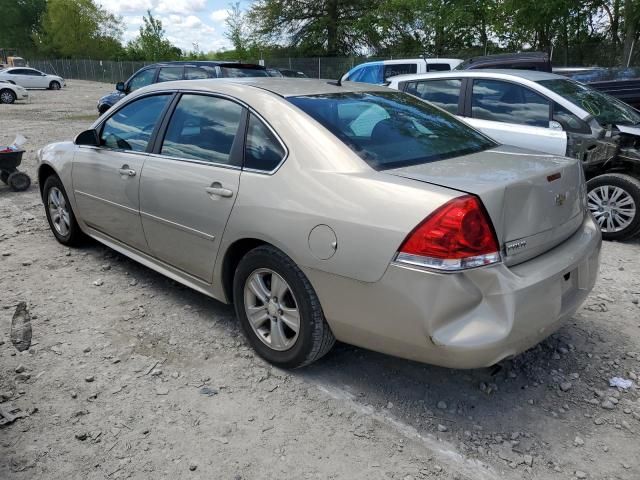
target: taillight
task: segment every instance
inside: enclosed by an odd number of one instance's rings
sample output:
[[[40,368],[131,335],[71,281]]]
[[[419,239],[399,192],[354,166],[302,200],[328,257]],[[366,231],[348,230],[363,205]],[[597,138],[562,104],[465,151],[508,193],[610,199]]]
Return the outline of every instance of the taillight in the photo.
[[[497,239],[489,218],[478,198],[470,194],[449,201],[431,214],[410,233],[401,246],[396,257],[397,262],[410,264],[445,271],[455,271],[487,265],[499,262],[501,258]]]

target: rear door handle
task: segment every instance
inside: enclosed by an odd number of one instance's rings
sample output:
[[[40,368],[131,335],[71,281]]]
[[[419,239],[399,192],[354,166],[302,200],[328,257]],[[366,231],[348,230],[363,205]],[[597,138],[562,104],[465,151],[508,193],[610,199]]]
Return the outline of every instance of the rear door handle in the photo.
[[[124,165],[119,169],[119,173],[122,175],[128,176],[132,177],[136,175],[136,171],[132,169],[130,169],[128,165]]]
[[[226,198],[233,197],[233,191],[229,189],[224,188],[220,182],[214,182],[210,187],[206,187],[205,190],[208,194]]]

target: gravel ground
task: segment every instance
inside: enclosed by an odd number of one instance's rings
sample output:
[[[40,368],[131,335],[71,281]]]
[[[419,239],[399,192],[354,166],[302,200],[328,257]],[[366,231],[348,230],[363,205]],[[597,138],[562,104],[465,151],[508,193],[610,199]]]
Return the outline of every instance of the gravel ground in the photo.
[[[277,370],[254,356],[241,335],[231,308],[183,287],[96,243],[80,249],[68,249],[58,244],[49,232],[36,187],[18,194],[1,185],[0,190],[0,396],[0,408],[19,407],[27,416],[0,428],[0,479],[115,479],[119,478],[322,479],[608,479],[637,480],[640,476],[639,441],[640,403],[637,377],[640,373],[640,242],[605,243],[597,287],[574,319],[548,340],[528,352],[493,369],[459,371],[418,364],[339,344],[326,358],[309,368],[295,371]],[[95,119],[97,99],[113,87],[103,84],[70,80],[67,88],[59,92],[33,91],[31,104],[0,105],[0,144],[9,143],[18,132],[28,138],[23,170],[35,175],[34,151],[50,142],[71,138]],[[18,353],[9,336],[16,304],[26,301],[33,330],[32,348]],[[628,390],[609,389],[609,379],[616,376],[635,381]]]

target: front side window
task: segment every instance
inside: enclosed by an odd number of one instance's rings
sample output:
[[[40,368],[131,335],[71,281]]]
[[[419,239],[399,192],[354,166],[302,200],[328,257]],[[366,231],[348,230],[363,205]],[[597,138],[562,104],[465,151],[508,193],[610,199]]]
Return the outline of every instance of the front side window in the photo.
[[[550,116],[550,104],[548,100],[527,88],[513,83],[496,80],[474,80],[473,84],[472,107],[472,117],[481,119],[507,123],[528,125],[548,128]]]
[[[609,95],[605,94],[585,85],[580,84],[568,79],[553,79],[538,81],[538,83],[573,103],[594,116],[600,125],[605,126],[613,124],[634,125],[640,123],[640,114],[635,110],[623,102]]]
[[[36,71],[38,70],[29,69],[25,69],[24,71],[26,75],[35,76],[41,76],[43,75],[42,72]]]
[[[105,121],[101,134],[101,145],[108,148],[138,152],[145,152],[155,126],[171,95],[164,94],[146,97],[134,101],[121,108]]]
[[[243,107],[229,100],[210,96],[187,94],[183,95],[171,117],[162,146],[161,154],[174,157],[220,164],[230,164],[231,149],[241,121]]]
[[[384,79],[385,81],[389,78],[394,76],[408,74],[413,74],[417,73],[417,63],[408,63],[406,64],[390,64],[384,66]]]
[[[273,171],[279,164],[285,156],[285,150],[268,127],[260,120],[255,115],[251,114],[249,118],[249,122],[245,147],[244,167],[250,169],[266,171]]]
[[[350,92],[346,93],[289,97],[289,101],[320,123],[350,148],[375,170],[383,170],[433,162],[485,150],[496,145],[492,140],[452,116],[418,99],[404,93],[391,92]]]
[[[138,73],[131,80],[129,84],[128,91],[132,92],[140,88],[144,87],[153,83],[155,75],[156,70],[152,68],[153,69],[148,69]]]
[[[177,80],[181,80],[183,77],[183,70],[184,70],[182,66],[178,67],[164,67],[160,68],[158,76],[158,82],[164,82]]]
[[[460,79],[442,79],[438,80],[413,82],[408,82],[406,87],[405,92],[417,96],[438,106],[448,111],[453,114],[457,114],[461,87],[462,83]]]
[[[582,133],[590,133],[590,129],[588,125],[564,107],[554,102],[553,105],[553,112],[552,119],[565,127],[568,131]]]
[[[383,83],[383,64],[372,64],[370,65],[362,66],[357,70],[349,77],[349,81],[365,83],[378,84]]]

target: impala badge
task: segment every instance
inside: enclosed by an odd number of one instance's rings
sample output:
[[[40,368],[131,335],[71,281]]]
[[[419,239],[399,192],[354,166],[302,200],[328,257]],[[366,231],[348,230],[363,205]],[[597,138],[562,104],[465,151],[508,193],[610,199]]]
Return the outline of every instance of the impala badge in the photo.
[[[567,198],[567,194],[562,193],[555,195],[555,205],[558,206],[562,206],[565,202]]]
[[[527,241],[525,240],[518,240],[520,241],[509,242],[511,243],[506,243],[505,248],[506,246],[506,251],[508,255],[520,250],[524,249],[527,245]]]

